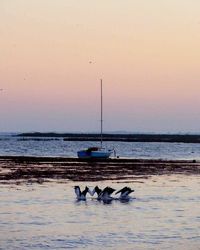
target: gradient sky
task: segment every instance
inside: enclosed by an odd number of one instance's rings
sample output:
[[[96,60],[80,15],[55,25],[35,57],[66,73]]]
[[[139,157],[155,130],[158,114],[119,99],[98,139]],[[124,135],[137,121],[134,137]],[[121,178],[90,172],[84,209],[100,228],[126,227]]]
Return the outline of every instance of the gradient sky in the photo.
[[[79,0],[0,0],[0,90],[0,119],[0,131],[70,131],[99,131],[100,125],[99,109],[100,95],[100,78],[103,78],[104,98],[104,131],[158,132],[200,132],[200,14],[200,0],[192,0]]]

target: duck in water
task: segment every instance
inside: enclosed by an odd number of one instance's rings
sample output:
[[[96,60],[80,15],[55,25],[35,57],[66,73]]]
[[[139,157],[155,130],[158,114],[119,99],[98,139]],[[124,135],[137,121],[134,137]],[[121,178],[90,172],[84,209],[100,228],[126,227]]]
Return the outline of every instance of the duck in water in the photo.
[[[119,199],[123,200],[127,200],[131,198],[129,195],[131,193],[135,191],[133,190],[129,187],[125,187],[115,193],[116,194],[120,193],[120,195]]]
[[[106,188],[105,188],[99,193],[98,198],[100,200],[106,201],[110,201],[113,200],[113,197],[111,197],[111,194],[116,190],[112,188],[107,186]]]
[[[102,191],[102,189],[101,189],[97,186],[95,186],[95,187],[91,193],[92,197],[96,192],[97,196],[97,199],[99,199],[99,196]]]
[[[102,190],[103,189],[101,189],[97,186],[96,186],[91,193],[92,195],[93,196],[96,192],[97,196],[97,200],[111,200],[113,199],[110,195],[116,190],[110,187],[107,187]]]
[[[75,186],[74,188],[77,198],[77,200],[81,200],[85,201],[86,200],[86,196],[89,191],[90,195],[91,193],[90,189],[86,186],[84,190],[82,191],[81,191],[79,186]]]

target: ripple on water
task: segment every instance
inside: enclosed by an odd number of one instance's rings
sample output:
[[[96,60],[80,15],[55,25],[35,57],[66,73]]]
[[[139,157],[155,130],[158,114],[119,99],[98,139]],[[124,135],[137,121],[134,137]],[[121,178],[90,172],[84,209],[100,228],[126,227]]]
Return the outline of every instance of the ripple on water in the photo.
[[[9,187],[1,189],[2,196],[0,214],[1,219],[0,236],[1,248],[6,249],[66,249],[70,248],[75,249],[100,249],[105,248],[118,249],[192,249],[187,247],[192,246],[196,247],[200,244],[199,228],[199,179],[194,176],[188,180],[186,176],[172,176],[160,176],[152,178],[146,179],[143,182],[125,184],[135,188],[134,199],[127,203],[122,203],[116,200],[109,204],[105,204],[89,197],[87,202],[76,202],[73,189],[73,183],[58,183],[41,185],[33,184],[32,188],[23,184],[19,190],[10,189]],[[109,181],[97,183],[87,183],[92,187],[96,185],[103,186],[110,185]],[[114,188],[119,189],[124,185],[121,183],[112,183]],[[185,192],[184,187],[187,183],[187,192]],[[170,180],[174,180],[177,178],[178,182]],[[80,184],[85,186],[85,182]]]

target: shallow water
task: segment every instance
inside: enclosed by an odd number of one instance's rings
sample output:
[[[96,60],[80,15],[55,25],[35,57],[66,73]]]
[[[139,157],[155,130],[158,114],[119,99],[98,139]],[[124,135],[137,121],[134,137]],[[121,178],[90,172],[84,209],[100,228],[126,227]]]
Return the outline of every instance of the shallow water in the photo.
[[[97,142],[83,142],[79,141],[73,142],[67,141],[63,141],[63,139],[49,138],[27,138],[24,140],[21,138],[9,136],[4,136],[0,135],[0,155],[7,156],[11,155],[50,156],[54,156],[77,157],[77,151],[91,146],[101,145]],[[158,143],[128,142],[104,142],[104,146],[110,149],[115,148],[118,156],[123,157],[133,158],[160,159],[193,159],[200,160],[200,144],[186,143]]]
[[[76,202],[73,186],[76,185],[72,182],[49,182],[42,184],[4,185],[0,185],[0,198],[1,202],[0,213],[0,249],[110,249],[199,249],[200,241],[200,221],[199,206],[200,194],[199,190],[200,180],[200,176],[170,175],[172,176],[155,176],[144,179],[139,178],[128,183],[122,183],[110,181],[91,183],[75,183],[83,188],[86,184],[93,188],[97,183],[101,188],[109,185],[117,189],[127,185],[135,189],[132,200],[126,203],[115,200],[110,204],[105,204],[94,199],[89,196],[86,202]]]

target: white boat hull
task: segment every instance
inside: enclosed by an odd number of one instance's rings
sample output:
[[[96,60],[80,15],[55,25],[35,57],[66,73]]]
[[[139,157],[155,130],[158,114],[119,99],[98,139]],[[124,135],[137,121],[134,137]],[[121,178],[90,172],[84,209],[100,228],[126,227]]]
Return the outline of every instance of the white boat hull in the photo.
[[[102,150],[90,151],[86,150],[82,150],[77,152],[78,158],[82,158],[89,159],[93,158],[97,159],[101,158],[99,159],[105,159],[109,158],[112,153],[112,151],[108,150],[110,151]]]
[[[112,152],[108,151],[93,151],[95,152],[91,152],[91,157],[94,158],[109,158]]]

